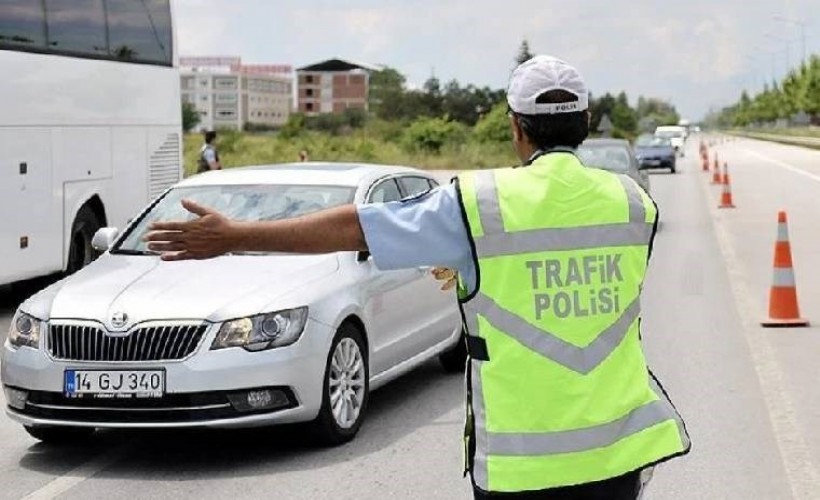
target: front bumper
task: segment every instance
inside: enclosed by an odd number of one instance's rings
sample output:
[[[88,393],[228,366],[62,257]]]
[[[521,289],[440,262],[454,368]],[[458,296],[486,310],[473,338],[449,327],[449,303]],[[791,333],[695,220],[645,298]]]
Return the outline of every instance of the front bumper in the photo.
[[[2,382],[4,386],[29,392],[29,397],[23,409],[7,407],[6,412],[13,419],[25,425],[79,426],[117,428],[224,427],[240,427],[309,421],[316,417],[321,406],[322,388],[326,358],[334,331],[327,326],[309,319],[300,341],[288,347],[253,353],[237,348],[210,351],[210,346],[216,331],[212,327],[194,354],[185,360],[172,362],[74,362],[53,360],[41,346],[38,350],[24,348],[13,350],[7,343],[2,349]],[[64,371],[83,369],[163,369],[166,373],[165,396],[154,399],[77,399],[63,395]],[[256,389],[276,390],[285,395],[288,402],[268,411],[251,412],[237,411],[231,404],[229,395]]]

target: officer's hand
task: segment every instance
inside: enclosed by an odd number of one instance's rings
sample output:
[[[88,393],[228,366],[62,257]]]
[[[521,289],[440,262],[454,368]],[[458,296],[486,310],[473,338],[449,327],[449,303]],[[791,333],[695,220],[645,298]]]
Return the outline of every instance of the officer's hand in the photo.
[[[155,222],[150,225],[150,231],[142,239],[148,242],[148,250],[161,252],[161,259],[166,260],[208,259],[230,252],[234,243],[236,223],[232,221],[213,209],[202,206],[190,200],[182,200],[182,204],[185,209],[200,217],[186,222]]]
[[[453,270],[448,268],[442,267],[437,267],[432,270],[432,273],[436,280],[444,282],[441,287],[441,291],[446,291],[452,289],[457,283],[457,273]]]

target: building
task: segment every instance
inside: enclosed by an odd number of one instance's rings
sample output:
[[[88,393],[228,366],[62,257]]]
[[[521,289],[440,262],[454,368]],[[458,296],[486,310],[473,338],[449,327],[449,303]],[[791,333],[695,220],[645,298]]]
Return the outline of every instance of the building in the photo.
[[[288,120],[292,109],[293,99],[292,67],[287,65],[244,65],[239,57],[189,57],[180,59],[181,85],[181,95],[183,102],[193,103],[200,116],[199,128],[204,130],[227,128],[240,130],[251,129],[271,129],[284,125]]]
[[[370,72],[380,69],[374,66],[337,59],[331,59],[297,69],[297,82],[298,88],[297,103],[298,111],[307,115],[314,115],[324,113],[341,113],[348,109],[368,110],[369,80]]]

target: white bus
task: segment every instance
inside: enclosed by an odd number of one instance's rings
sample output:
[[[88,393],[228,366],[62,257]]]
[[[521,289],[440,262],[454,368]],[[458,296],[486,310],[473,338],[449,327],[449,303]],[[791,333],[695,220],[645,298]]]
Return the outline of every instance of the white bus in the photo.
[[[181,178],[182,155],[180,89],[170,0],[0,0],[0,145],[0,285],[61,271],[74,272],[94,258],[91,240],[98,227],[107,226],[123,227],[145,204]]]

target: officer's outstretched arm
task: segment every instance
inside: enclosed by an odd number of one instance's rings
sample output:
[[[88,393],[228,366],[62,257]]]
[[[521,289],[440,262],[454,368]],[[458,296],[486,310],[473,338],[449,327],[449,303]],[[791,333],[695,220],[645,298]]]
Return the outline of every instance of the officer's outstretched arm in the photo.
[[[288,220],[242,222],[231,220],[218,212],[189,200],[182,200],[183,208],[200,217],[186,222],[155,222],[150,227],[151,231],[143,237],[150,250],[160,252],[163,260],[207,259],[231,252],[249,251],[303,253],[328,253],[340,251],[364,251],[368,250],[355,205],[350,204]]]

